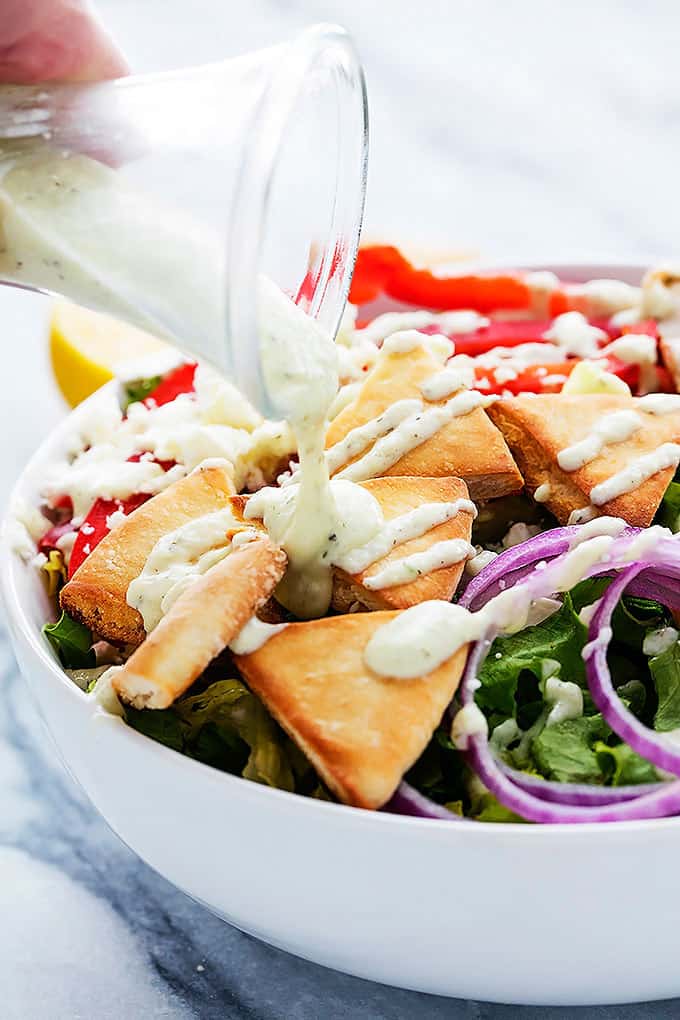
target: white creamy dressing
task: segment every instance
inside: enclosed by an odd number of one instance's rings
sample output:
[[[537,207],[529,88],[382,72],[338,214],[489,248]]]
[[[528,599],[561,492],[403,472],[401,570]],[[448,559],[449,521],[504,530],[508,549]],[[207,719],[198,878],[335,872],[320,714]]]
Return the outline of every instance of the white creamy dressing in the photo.
[[[190,336],[194,352],[215,364],[222,364],[224,251],[218,227],[205,226],[135,190],[123,174],[89,157],[56,150],[33,139],[26,143],[0,143],[0,277],[61,293],[67,279],[69,297],[123,318],[159,336],[177,341]]]
[[[639,307],[642,300],[642,289],[617,279],[594,279],[568,289],[573,293],[585,297],[591,315],[610,315],[625,310]]]
[[[477,705],[472,701],[460,709],[456,714],[453,720],[450,733],[452,742],[457,749],[463,751],[468,750],[470,738],[476,736],[486,737],[488,733],[488,725],[485,715]],[[520,732],[514,720],[506,720],[515,723],[515,732],[505,730],[502,735],[510,741]]]
[[[481,547],[475,547],[475,555],[466,561],[465,572],[470,576],[475,577],[499,555],[499,554],[491,550],[486,550]]]
[[[364,657],[367,666],[379,675],[401,679],[412,679],[426,675],[440,666],[466,644],[479,640],[493,630],[512,634],[526,626],[532,604],[516,588],[498,593],[480,610],[472,612],[458,605],[438,600],[426,601],[404,611],[377,630],[366,645]],[[581,543],[545,567],[540,574],[543,595],[550,595],[568,591],[586,575],[587,571],[607,554],[614,540],[610,534],[594,536]]]
[[[642,649],[644,654],[651,657],[659,655],[666,651],[676,643],[680,637],[678,630],[670,626],[666,626],[647,633],[643,641]]]
[[[667,414],[680,412],[680,394],[658,393],[652,393],[639,398],[636,403],[637,408],[646,413],[658,416],[663,416]]]
[[[588,506],[576,509],[571,512],[568,519],[568,526],[581,525],[598,517],[598,511],[594,506],[588,505]]]
[[[454,565],[474,556],[476,548],[464,539],[449,539],[435,543],[427,549],[420,552],[413,553],[387,564],[375,573],[364,579],[364,586],[370,590],[379,590],[408,583],[434,571]]]
[[[377,440],[391,432],[402,422],[409,419],[423,408],[423,403],[416,398],[397,400],[378,416],[361,425],[350,430],[345,437],[326,451],[326,459],[330,473],[334,474],[342,466],[372,445]]]
[[[476,508],[473,502],[467,499],[460,499],[452,502],[434,503],[425,503],[382,524],[376,535],[363,545],[353,547],[346,553],[335,557],[335,564],[351,574],[358,574],[377,561],[383,559],[392,549],[413,539],[418,538],[461,513],[468,513],[474,518],[477,514]]]
[[[352,574],[359,573],[400,545],[421,536],[463,512],[475,515],[476,509],[471,501],[463,499],[447,503],[427,503],[388,521],[384,520],[380,505],[373,495],[364,487],[342,479],[332,479],[330,488],[336,510],[321,557],[324,567],[328,569],[338,566]],[[409,582],[422,575],[461,561],[475,551],[464,539],[435,543],[429,549],[398,560],[364,580],[365,587],[375,590]],[[295,483],[282,488],[267,487],[250,497],[245,512],[246,519],[261,518],[270,536],[285,549],[290,522],[294,517],[299,497],[299,485]]]
[[[442,334],[427,334],[414,330],[402,330],[392,334],[384,341],[379,355],[384,358],[394,354],[410,353],[419,348],[430,351],[438,360],[445,361],[453,354],[454,348],[453,342],[447,337]]]
[[[231,544],[229,533],[243,528],[243,522],[236,517],[229,507],[190,521],[159,539],[148,556],[141,574],[130,583],[127,593],[127,604],[141,613],[146,633],[151,632],[186,588],[229,553]]]
[[[571,549],[594,537],[605,536],[616,537],[622,533],[628,525],[623,519],[615,517],[603,515],[582,523],[577,532],[570,541],[569,548]]]
[[[422,310],[405,312],[391,312],[380,315],[358,332],[359,337],[372,343],[378,345],[398,331],[409,330],[421,330],[428,327],[436,326],[446,333],[464,334],[476,331],[489,325],[489,319],[472,310],[453,311],[438,313]]]
[[[261,620],[255,616],[247,622],[233,641],[229,645],[230,650],[237,655],[248,655],[260,649],[272,637],[288,627],[288,623],[271,624]]]
[[[486,397],[475,390],[466,390],[449,399],[446,403],[426,408],[420,403],[420,409],[404,419],[390,432],[377,440],[368,452],[339,472],[339,477],[359,481],[381,476],[404,456],[430,438],[455,418],[466,415],[478,408],[485,408],[495,401],[496,397]],[[331,453],[336,447],[331,447]]]
[[[427,401],[437,401],[450,396],[459,390],[472,388],[475,378],[474,359],[466,355],[458,355],[453,357],[443,369],[423,381],[418,387]]]
[[[334,342],[315,321],[265,277],[259,279],[258,308],[261,338],[261,367],[270,399],[288,421],[295,436],[299,460],[296,486],[286,519],[285,533],[279,532],[276,538],[288,554],[288,569],[276,592],[280,601],[300,618],[307,618],[324,615],[330,603],[332,584],[331,568],[324,559],[330,536],[338,518],[324,453],[324,439],[328,412],[338,388],[337,351]]]
[[[502,539],[501,543],[504,549],[511,548],[524,542],[540,533],[542,529],[539,525],[529,525],[523,522],[516,522],[509,527]]]
[[[590,499],[595,506],[600,506],[624,494],[634,490],[657,473],[671,467],[676,468],[680,462],[680,444],[668,442],[660,445],[656,450],[638,457],[632,461],[623,469],[597,485],[591,490]]]
[[[599,328],[591,325],[582,313],[574,311],[561,314],[555,318],[550,328],[543,334],[543,338],[557,345],[564,354],[570,354],[585,358],[595,355],[598,351],[598,341],[607,339],[607,333]]]
[[[607,446],[626,441],[644,425],[643,419],[632,410],[618,410],[610,413],[598,419],[593,425],[588,435],[576,443],[560,451],[557,456],[557,461],[562,471],[571,472],[579,469],[599,457]]]
[[[329,589],[327,595],[329,603],[332,587],[332,567],[355,548],[373,540],[383,525],[383,515],[378,501],[364,487],[339,479],[333,479],[329,484],[331,511],[325,518],[320,544],[316,546],[314,570],[316,576],[327,575]],[[245,512],[246,519],[261,518],[272,540],[283,547],[290,558],[296,554],[295,547],[289,547],[292,530],[303,497],[302,482],[296,481],[284,487],[265,487],[250,497]],[[306,615],[305,606],[298,603],[296,615]],[[309,610],[309,615],[322,615],[327,606],[318,614]],[[300,583],[304,586],[304,573],[300,572]],[[277,599],[282,594],[277,589]],[[284,599],[288,592],[284,589]]]
[[[546,270],[539,270],[526,273],[523,277],[523,281],[533,293],[546,294],[553,293],[560,285],[559,277],[554,272]]]
[[[574,682],[561,680],[558,676],[553,675],[546,679],[544,689],[545,700],[551,707],[546,720],[546,726],[552,726],[563,721],[580,717],[583,713],[583,693],[580,687]]]
[[[596,637],[591,641],[585,644],[582,650],[582,657],[584,661],[588,659],[600,649],[606,649],[609,645],[613,637],[613,630],[609,625],[601,628]]]
[[[621,336],[611,342],[599,352],[602,356],[613,355],[621,361],[628,364],[651,365],[656,364],[657,356],[657,343],[655,338],[646,334],[629,333]]]

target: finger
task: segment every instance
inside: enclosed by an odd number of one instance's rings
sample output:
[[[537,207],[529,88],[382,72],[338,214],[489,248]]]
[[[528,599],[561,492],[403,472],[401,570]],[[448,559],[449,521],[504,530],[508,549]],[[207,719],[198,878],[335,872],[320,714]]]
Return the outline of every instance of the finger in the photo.
[[[128,66],[110,37],[94,16],[86,0],[0,0],[2,4],[2,17],[0,21],[0,81],[20,84],[47,81],[74,81],[99,80],[118,77],[127,74]]]

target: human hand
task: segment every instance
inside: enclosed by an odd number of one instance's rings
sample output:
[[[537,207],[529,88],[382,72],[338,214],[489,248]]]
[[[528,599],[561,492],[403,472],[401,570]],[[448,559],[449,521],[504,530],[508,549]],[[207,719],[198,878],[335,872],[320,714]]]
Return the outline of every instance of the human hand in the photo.
[[[0,19],[0,83],[26,84],[53,81],[81,81],[113,78],[127,74],[127,64],[113,42],[94,16],[87,0],[0,0],[2,11]]]

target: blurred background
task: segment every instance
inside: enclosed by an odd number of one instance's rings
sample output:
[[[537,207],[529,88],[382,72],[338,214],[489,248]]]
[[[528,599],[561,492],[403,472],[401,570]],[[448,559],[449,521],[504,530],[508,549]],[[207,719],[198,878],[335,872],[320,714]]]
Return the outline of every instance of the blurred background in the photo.
[[[371,144],[365,239],[405,240],[429,247],[480,251],[484,256],[525,259],[594,255],[647,259],[680,254],[680,203],[676,186],[680,152],[680,8],[675,0],[577,0],[569,4],[548,0],[393,0],[389,3],[360,0],[143,0],[99,0],[97,7],[136,71],[157,70],[215,60],[276,42],[315,21],[339,21],[353,34],[365,65],[370,99]],[[22,421],[5,460],[0,494],[63,409],[43,366],[45,301],[29,294],[3,295],[3,329],[19,368],[2,416],[5,421]]]

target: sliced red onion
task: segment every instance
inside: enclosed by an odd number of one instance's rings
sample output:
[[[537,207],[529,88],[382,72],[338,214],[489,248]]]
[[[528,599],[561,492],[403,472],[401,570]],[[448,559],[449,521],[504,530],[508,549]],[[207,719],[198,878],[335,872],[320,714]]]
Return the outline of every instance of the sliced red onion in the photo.
[[[559,823],[612,822],[664,817],[680,813],[680,782],[660,783],[658,789],[629,800],[597,806],[581,806],[550,802],[533,795],[513,782],[502,770],[494,759],[487,741],[479,736],[469,737],[469,745],[466,754],[468,760],[481,780],[503,805],[524,819],[539,823]]]
[[[457,815],[423,795],[408,783],[403,780],[390,801],[381,809],[386,812],[424,818],[432,818],[441,820],[461,822],[469,822],[470,820],[462,816]]]
[[[600,600],[589,626],[589,643],[583,651],[588,682],[593,700],[611,729],[636,752],[659,768],[680,776],[680,747],[674,748],[663,734],[658,734],[639,721],[622,703],[613,686],[607,659],[608,639],[611,634],[610,624],[613,611],[629,585],[642,573],[652,572],[651,582],[655,580],[653,574],[654,568],[644,563],[636,563],[626,569],[614,580]]]
[[[606,660],[611,615],[623,592],[657,600],[669,608],[680,608],[680,541],[663,534],[641,561],[630,563],[630,548],[641,531],[629,527],[614,540],[605,559],[592,567],[585,576],[618,575],[599,601],[589,627],[590,647],[583,651],[589,683],[595,703],[612,729],[637,752],[659,767],[680,776],[680,747],[677,752],[660,736],[643,725],[623,706],[613,687]],[[485,785],[506,807],[527,820],[542,823],[610,822],[669,816],[680,813],[680,781],[615,788],[557,783],[519,773],[496,761],[485,734],[470,735],[465,756]],[[581,528],[577,526],[545,532],[503,553],[469,583],[459,603],[474,611],[482,607],[498,592],[521,584],[526,601],[549,595],[551,571],[535,571],[539,561],[554,561],[570,550]],[[473,704],[479,670],[496,634],[489,632],[470,649],[459,692],[463,705]],[[392,809],[425,817],[452,818],[451,814],[403,783]]]
[[[567,805],[584,806],[601,806],[634,799],[641,795],[655,792],[669,784],[660,782],[612,787],[606,787],[583,783],[569,783],[547,780],[539,776],[521,772],[499,762],[500,770],[519,787],[543,800]]]

